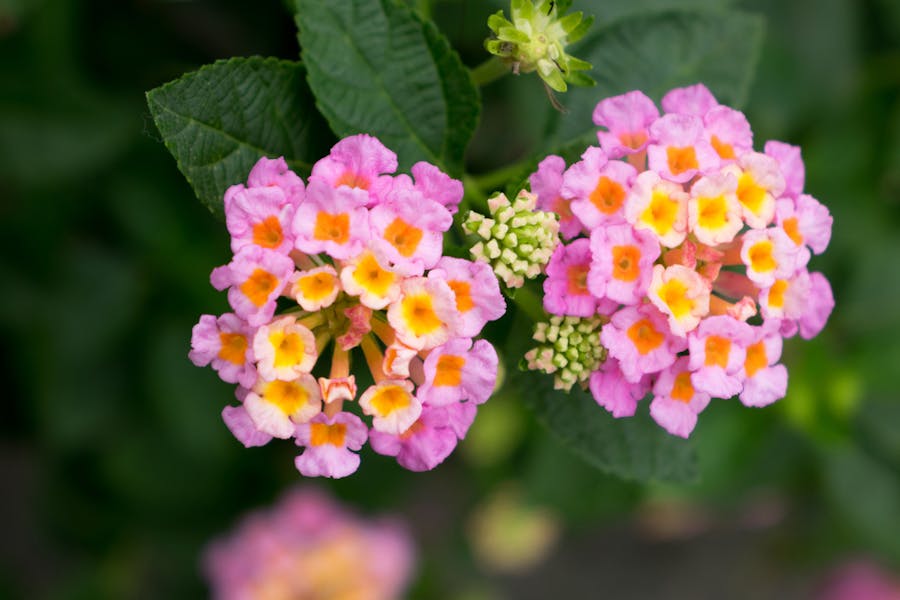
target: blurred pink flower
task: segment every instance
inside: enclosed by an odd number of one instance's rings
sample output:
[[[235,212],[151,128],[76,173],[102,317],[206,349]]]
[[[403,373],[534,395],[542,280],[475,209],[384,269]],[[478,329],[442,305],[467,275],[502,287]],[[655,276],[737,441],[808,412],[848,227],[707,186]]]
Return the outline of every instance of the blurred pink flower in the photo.
[[[412,575],[414,560],[412,541],[403,523],[391,518],[365,519],[351,513],[319,490],[296,488],[284,496],[273,508],[254,512],[246,516],[234,530],[210,543],[203,556],[203,570],[211,590],[211,596],[219,600],[233,600],[321,598],[352,598],[356,600],[391,600],[401,597]]]

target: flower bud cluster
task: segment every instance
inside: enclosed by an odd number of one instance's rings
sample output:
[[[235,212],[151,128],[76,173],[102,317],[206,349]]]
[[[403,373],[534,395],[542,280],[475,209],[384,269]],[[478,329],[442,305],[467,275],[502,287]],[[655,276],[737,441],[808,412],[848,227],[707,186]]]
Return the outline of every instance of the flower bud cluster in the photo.
[[[475,260],[491,265],[496,275],[510,288],[522,287],[526,279],[537,278],[549,260],[558,242],[559,224],[555,213],[536,210],[537,196],[522,189],[511,204],[503,193],[499,193],[488,199],[489,217],[473,212],[469,212],[463,225],[468,232],[482,238],[472,246],[471,253]]]

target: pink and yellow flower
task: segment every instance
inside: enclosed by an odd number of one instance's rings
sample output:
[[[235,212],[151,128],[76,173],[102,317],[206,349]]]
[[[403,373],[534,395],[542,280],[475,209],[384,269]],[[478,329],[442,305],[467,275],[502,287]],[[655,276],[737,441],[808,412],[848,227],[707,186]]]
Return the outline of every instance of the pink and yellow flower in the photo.
[[[333,478],[342,478],[356,471],[360,462],[359,455],[355,453],[362,448],[368,438],[368,429],[358,416],[347,412],[340,412],[331,417],[322,412],[305,423],[297,425],[295,432],[296,445],[306,448],[295,460],[295,465],[301,474],[311,477],[323,476]]]
[[[230,263],[214,270],[209,279],[218,290],[226,289],[235,314],[204,315],[194,329],[190,357],[197,365],[212,365],[226,381],[241,384],[235,392],[242,405],[225,407],[222,418],[240,443],[248,447],[266,444],[273,438],[292,438],[307,449],[294,461],[300,473],[309,476],[345,477],[359,466],[358,452],[371,431],[398,438],[422,440],[414,434],[432,417],[419,421],[423,411],[443,415],[440,437],[448,454],[468,429],[476,403],[484,402],[491,393],[498,369],[497,355],[487,341],[474,340],[486,323],[503,315],[506,306],[490,265],[442,256],[443,233],[448,230],[463,194],[462,184],[426,162],[415,163],[411,176],[395,174],[396,156],[372,136],[361,135],[343,139],[314,168],[307,185],[280,160],[260,159],[245,185],[234,185],[226,193],[226,216],[235,254]],[[445,457],[444,449],[412,459],[416,451],[396,451],[399,462],[417,470],[433,467]],[[375,384],[358,391],[354,364],[368,370]]]
[[[655,395],[649,413],[673,435],[688,436],[696,424],[698,414],[713,397],[728,398],[738,395],[746,405],[762,406],[785,396],[788,371],[778,363],[782,339],[796,335],[807,339],[821,332],[835,304],[831,288],[824,275],[806,270],[813,253],[823,252],[829,243],[833,219],[825,206],[803,192],[805,174],[799,148],[782,142],[766,141],[764,154],[753,150],[753,132],[744,114],[719,103],[705,86],[699,84],[669,91],[662,99],[663,114],[639,91],[600,101],[594,112],[601,148],[590,147],[567,170],[558,157],[549,157],[529,180],[548,197],[570,198],[574,221],[565,245],[558,245],[546,270],[543,304],[551,319],[537,324],[533,338],[540,344],[525,354],[527,367],[553,374],[555,388],[568,390],[576,383],[589,387],[597,403],[619,418],[634,415],[641,397],[652,388]],[[590,193],[599,187],[604,174],[626,192],[622,203],[590,204]],[[587,239],[590,252],[586,291],[579,284]]]

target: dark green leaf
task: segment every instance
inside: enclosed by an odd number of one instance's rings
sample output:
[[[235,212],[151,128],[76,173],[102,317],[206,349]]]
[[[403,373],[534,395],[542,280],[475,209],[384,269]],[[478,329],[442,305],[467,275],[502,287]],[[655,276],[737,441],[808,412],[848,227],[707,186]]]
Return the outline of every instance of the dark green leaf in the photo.
[[[313,99],[303,79],[304,69],[300,63],[257,57],[215,62],[147,93],[148,104],[165,143],[200,200],[215,213],[222,215],[222,195],[230,185],[246,181],[248,172],[259,158],[284,156],[290,167],[306,176],[315,161],[326,153],[332,141],[313,105]]]
[[[571,53],[592,63],[595,67],[591,75],[599,85],[588,89],[572,89],[562,100],[567,110],[565,115],[552,110],[541,148],[547,150],[564,145],[587,132],[595,130],[592,118],[593,109],[600,99],[634,90],[641,90],[657,101],[671,88],[702,82],[714,93],[719,101],[733,107],[740,107],[745,101],[763,37],[763,21],[758,17],[737,12],[671,12],[624,19],[604,28],[596,29],[572,49]]]
[[[307,66],[309,84],[316,97],[317,105],[337,135],[344,136],[360,133],[372,134],[398,154],[401,170],[420,160],[430,161],[457,176],[461,172],[463,153],[476,125],[479,109],[479,96],[468,71],[432,22],[424,22],[408,8],[392,0],[368,1],[321,2],[317,0],[297,0],[297,18],[304,62]]]
[[[553,432],[567,447],[596,468],[628,479],[673,482],[695,481],[698,477],[696,457],[692,443],[669,435],[651,420],[646,412],[646,402],[641,405],[635,418],[614,419],[594,401],[590,394],[576,387],[568,394],[553,389],[552,376],[534,372],[510,374],[508,385],[514,386],[523,401],[533,409],[541,422]]]

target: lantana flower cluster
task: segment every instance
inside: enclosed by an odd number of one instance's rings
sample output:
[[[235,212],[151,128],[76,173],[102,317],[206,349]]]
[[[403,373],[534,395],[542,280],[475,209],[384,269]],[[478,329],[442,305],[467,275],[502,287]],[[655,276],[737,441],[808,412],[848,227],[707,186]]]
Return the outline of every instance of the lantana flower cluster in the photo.
[[[293,489],[271,509],[255,511],[244,517],[236,529],[212,542],[204,553],[203,569],[213,598],[220,600],[245,600],[249,598],[351,598],[363,600],[393,600],[401,597],[411,578],[414,565],[414,548],[408,530],[400,520],[382,517],[366,518],[353,514],[321,491],[309,489]]]
[[[783,339],[798,335],[809,340],[821,331],[834,305],[831,287],[823,274],[807,270],[811,255],[825,251],[831,236],[832,218],[827,208],[803,191],[805,174],[799,147],[776,141],[765,142],[762,153],[754,150],[752,129],[743,113],[719,103],[705,86],[700,84],[670,91],[661,100],[663,115],[651,99],[638,90],[600,101],[593,112],[600,145],[587,148],[580,160],[568,167],[560,156],[548,156],[529,179],[540,208],[558,212],[562,239],[546,268],[543,305],[553,315],[590,320],[588,327],[567,327],[555,317],[540,331],[540,345],[527,354],[529,367],[556,374],[556,387],[569,388],[577,382],[588,386],[597,402],[617,417],[632,416],[644,395],[651,394],[650,415],[670,433],[687,438],[710,399],[737,396],[744,405],[759,407],[784,397],[789,375],[780,360]],[[571,350],[586,342],[582,331],[599,329],[598,347],[588,352]]]
[[[281,159],[260,158],[244,184],[230,186],[224,197],[225,222],[231,237],[232,261],[213,270],[210,281],[217,290],[226,290],[232,313],[202,316],[193,330],[190,358],[198,366],[211,365],[224,381],[237,384],[238,405],[224,408],[223,417],[231,432],[247,447],[265,444],[273,438],[292,439],[305,450],[296,458],[296,468],[305,476],[345,477],[359,468],[359,450],[368,441],[374,452],[395,457],[402,466],[415,471],[432,469],[449,455],[473,422],[477,407],[492,395],[499,361],[492,344],[476,338],[487,321],[501,317],[506,307],[491,266],[443,255],[443,234],[450,228],[463,192],[462,184],[427,162],[412,165],[412,176],[396,174],[397,156],[374,137],[359,134],[339,141],[327,156],[316,163],[306,183]]]

